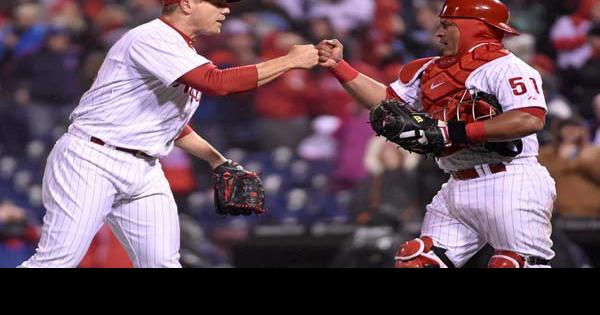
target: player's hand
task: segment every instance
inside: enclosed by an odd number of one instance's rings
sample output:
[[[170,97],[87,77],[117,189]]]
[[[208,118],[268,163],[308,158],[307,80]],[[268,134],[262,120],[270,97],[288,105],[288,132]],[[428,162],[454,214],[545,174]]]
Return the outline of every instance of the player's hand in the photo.
[[[288,56],[291,60],[293,68],[310,69],[317,65],[319,60],[318,52],[314,45],[308,44],[310,45],[295,45],[289,50]]]
[[[328,68],[332,68],[338,65],[343,59],[343,46],[341,42],[336,39],[331,40],[323,40],[317,45],[317,49],[319,53],[319,65]]]

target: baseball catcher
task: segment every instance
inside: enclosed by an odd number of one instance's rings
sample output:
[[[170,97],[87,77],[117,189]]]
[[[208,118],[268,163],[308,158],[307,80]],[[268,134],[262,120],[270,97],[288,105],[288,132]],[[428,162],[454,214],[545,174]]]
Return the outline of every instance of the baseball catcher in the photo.
[[[264,191],[261,179],[256,173],[245,170],[242,166],[235,162],[229,160],[216,168],[213,173],[214,185],[214,200],[216,212],[221,215],[234,215],[232,216],[242,215],[261,214],[265,212],[264,205]]]
[[[371,110],[370,123],[376,133],[410,151],[434,156],[439,167],[451,176],[427,206],[419,237],[401,245],[395,258],[395,267],[461,267],[487,243],[495,250],[488,263],[491,268],[549,267],[554,254],[551,237],[552,225],[550,220],[556,192],[555,183],[548,172],[537,160],[539,145],[536,133],[544,129],[547,108],[540,73],[503,47],[503,38],[508,35],[516,36],[520,33],[509,24],[510,11],[500,0],[446,0],[440,14],[439,26],[434,35],[439,39],[440,55],[413,60],[403,65],[395,82],[386,85],[358,71],[345,61],[343,44],[337,39],[324,40],[318,45],[320,65],[329,69],[343,86],[362,106]]]

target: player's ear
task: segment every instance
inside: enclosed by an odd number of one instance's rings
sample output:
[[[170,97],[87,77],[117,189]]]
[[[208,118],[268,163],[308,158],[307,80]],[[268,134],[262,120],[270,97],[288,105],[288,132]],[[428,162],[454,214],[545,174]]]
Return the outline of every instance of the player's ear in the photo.
[[[183,0],[179,2],[179,5],[182,11],[187,14],[191,14],[192,10],[192,6],[196,4],[196,2],[199,2],[199,0]]]

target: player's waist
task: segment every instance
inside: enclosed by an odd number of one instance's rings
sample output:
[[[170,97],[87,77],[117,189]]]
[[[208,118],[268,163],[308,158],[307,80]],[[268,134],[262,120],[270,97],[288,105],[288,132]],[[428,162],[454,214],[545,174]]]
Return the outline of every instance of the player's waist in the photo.
[[[124,146],[119,146],[108,143],[100,136],[98,137],[94,135],[81,130],[73,126],[69,127],[68,133],[72,135],[100,146],[104,146],[115,150],[131,154],[136,157],[145,159],[152,160],[156,159],[156,157],[150,155],[142,150],[131,148]]]
[[[506,172],[511,170],[520,168],[524,166],[539,165],[537,157],[533,156],[534,157],[524,157],[516,158],[509,162],[499,162],[479,164],[469,167],[448,171],[455,180],[466,180],[478,178],[498,173]]]

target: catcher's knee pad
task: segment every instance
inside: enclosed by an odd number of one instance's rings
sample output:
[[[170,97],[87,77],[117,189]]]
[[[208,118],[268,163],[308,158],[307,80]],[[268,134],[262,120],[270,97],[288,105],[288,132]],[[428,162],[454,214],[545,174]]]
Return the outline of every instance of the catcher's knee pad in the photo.
[[[405,242],[401,245],[396,254],[395,259],[396,261],[395,268],[444,268],[455,267],[445,255],[444,250],[433,245],[433,241],[430,237],[425,236]]]
[[[511,251],[503,250],[496,250],[494,254],[490,259],[488,263],[488,268],[531,268],[535,267],[542,268],[547,268],[551,266],[549,260],[534,256],[524,256],[515,252]]]
[[[488,268],[523,268],[525,265],[525,261],[524,257],[517,253],[512,251],[501,250],[497,250],[494,254],[490,259],[488,263]]]

